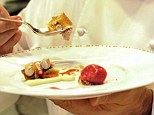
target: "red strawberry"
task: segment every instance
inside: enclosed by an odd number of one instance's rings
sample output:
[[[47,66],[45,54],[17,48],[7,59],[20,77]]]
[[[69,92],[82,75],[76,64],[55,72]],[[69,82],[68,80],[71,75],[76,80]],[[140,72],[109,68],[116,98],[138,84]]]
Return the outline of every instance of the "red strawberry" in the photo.
[[[81,82],[84,84],[86,84],[89,85],[87,84],[96,85],[103,84],[104,81],[107,75],[107,74],[106,70],[102,67],[98,65],[94,64],[91,64],[89,65],[84,68],[83,69],[81,72],[81,74],[79,80]]]

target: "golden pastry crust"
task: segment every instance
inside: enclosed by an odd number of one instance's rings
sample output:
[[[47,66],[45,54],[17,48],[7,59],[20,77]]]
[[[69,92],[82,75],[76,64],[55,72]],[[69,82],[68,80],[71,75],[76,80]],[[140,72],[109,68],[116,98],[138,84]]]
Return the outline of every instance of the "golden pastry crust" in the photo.
[[[58,16],[56,16],[52,17],[51,21],[47,24],[47,28],[48,27],[50,31],[62,30],[68,28],[72,28],[72,23],[70,19],[64,14],[66,13],[63,13]]]

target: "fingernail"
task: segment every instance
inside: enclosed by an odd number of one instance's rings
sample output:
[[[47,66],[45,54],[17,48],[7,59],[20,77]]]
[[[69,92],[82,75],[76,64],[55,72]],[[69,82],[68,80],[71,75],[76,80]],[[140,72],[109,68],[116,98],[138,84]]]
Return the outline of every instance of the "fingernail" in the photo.
[[[22,20],[22,18],[18,17],[17,20]]]
[[[17,23],[16,22],[17,26],[21,26],[23,24],[21,23]],[[23,20],[19,17],[17,18],[15,19],[17,20]]]
[[[17,26],[21,26],[23,24],[19,22],[16,23]]]
[[[96,98],[94,98],[90,99],[90,102],[92,106],[97,106],[99,103],[99,99],[101,98],[98,97]]]

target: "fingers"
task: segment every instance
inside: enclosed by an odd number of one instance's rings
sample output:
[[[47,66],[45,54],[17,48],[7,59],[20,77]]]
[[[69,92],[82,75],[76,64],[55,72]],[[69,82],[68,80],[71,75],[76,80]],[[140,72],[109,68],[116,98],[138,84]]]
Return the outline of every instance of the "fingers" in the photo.
[[[0,48],[1,50],[0,51],[0,55],[12,52],[12,50],[14,46],[20,39],[22,35],[22,33],[19,29],[6,43],[5,41],[5,45],[4,43]]]
[[[1,5],[0,6],[0,17],[6,17],[10,16],[7,10]]]
[[[0,33],[13,29],[16,29],[20,26],[22,25],[19,23],[4,21],[0,21]],[[0,6],[0,17],[9,18],[11,19],[22,20],[21,17],[17,16],[10,16],[7,10],[1,5]]]
[[[21,25],[21,23],[14,22],[4,21],[0,21],[0,25],[1,29],[0,27],[0,33],[6,32],[6,31],[14,29],[18,29]],[[18,20],[22,20],[21,17],[17,16],[12,16],[7,18]]]
[[[108,95],[100,97],[98,97],[90,99],[90,102],[92,106],[96,106],[102,104],[115,103],[120,104],[124,103],[121,101],[125,101],[125,99],[127,100],[129,96],[129,91],[126,92],[128,93],[123,92],[117,93],[115,93]],[[124,100],[120,100],[123,99],[124,99]]]
[[[100,97],[94,98],[93,98],[89,100],[91,105],[94,106],[96,106],[102,104],[116,103],[117,104],[124,105],[130,103],[134,101],[134,104],[136,100],[137,101],[136,97],[140,97],[140,96],[144,95],[144,93],[146,89],[144,86],[143,88],[139,88],[131,90],[121,92],[117,93],[115,93],[108,95]]]
[[[81,115],[122,115],[126,113],[132,115],[130,114],[136,115],[140,115],[143,113],[147,113],[150,111],[152,103],[152,92],[147,89],[148,88],[143,87],[142,88],[132,89],[134,90],[125,91],[104,96],[96,98],[90,99],[72,100],[64,100],[66,101],[60,100],[53,100],[54,103],[59,106],[63,108],[68,111],[78,115],[80,114]]]
[[[0,46],[4,45],[7,41],[10,41],[8,40],[14,36],[14,34],[17,34],[15,33],[19,30],[18,29],[15,29],[11,30],[1,33],[0,38]]]
[[[95,97],[97,98],[93,98],[89,99],[89,101],[92,106],[96,106],[100,104],[100,97]]]
[[[81,99],[79,100],[64,100],[66,101],[62,100],[53,100],[54,103],[64,109],[76,115],[114,115],[116,114],[111,114],[111,112],[110,110],[108,114],[105,108],[104,110],[104,107],[98,106],[91,106],[90,102],[89,104],[89,99]]]
[[[0,55],[4,54],[9,53],[11,52],[14,46],[19,40],[21,37],[21,30],[20,32],[19,28],[21,25],[21,23],[14,22],[4,21],[0,21]],[[0,6],[0,17],[2,17],[18,20],[22,20],[21,17],[17,16],[10,16],[6,9],[1,5]]]
[[[66,110],[72,112],[70,113],[78,114],[78,115],[82,113],[84,115],[90,115],[86,113],[93,112],[91,107],[93,107],[89,104],[89,100],[53,100],[54,103],[59,106]]]

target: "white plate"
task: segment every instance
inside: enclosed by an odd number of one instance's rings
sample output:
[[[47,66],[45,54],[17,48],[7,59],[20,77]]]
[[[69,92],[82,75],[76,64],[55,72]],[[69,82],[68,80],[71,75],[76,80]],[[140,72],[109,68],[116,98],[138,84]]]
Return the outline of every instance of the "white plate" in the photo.
[[[15,54],[4,55],[4,56],[0,58],[0,78],[1,76],[0,83],[0,91],[15,94],[27,95],[40,97],[54,99],[79,99],[88,98],[106,95],[111,93],[123,91],[143,86],[150,84],[154,82],[154,54],[150,52],[140,50],[131,48],[114,47],[98,46],[78,46],[74,47],[70,46],[60,46],[62,47],[39,48],[34,50],[22,52]],[[78,84],[78,77],[75,81],[69,82],[60,82],[41,85],[31,87],[24,84],[24,78],[21,71],[26,63],[43,59],[44,58],[50,58],[63,63],[58,66],[66,66],[70,67],[78,64],[82,64],[86,65],[91,64],[96,64],[100,65],[106,69],[108,74],[104,84],[100,85],[86,86]],[[60,90],[56,89],[52,89],[49,87],[56,87],[61,88]]]

